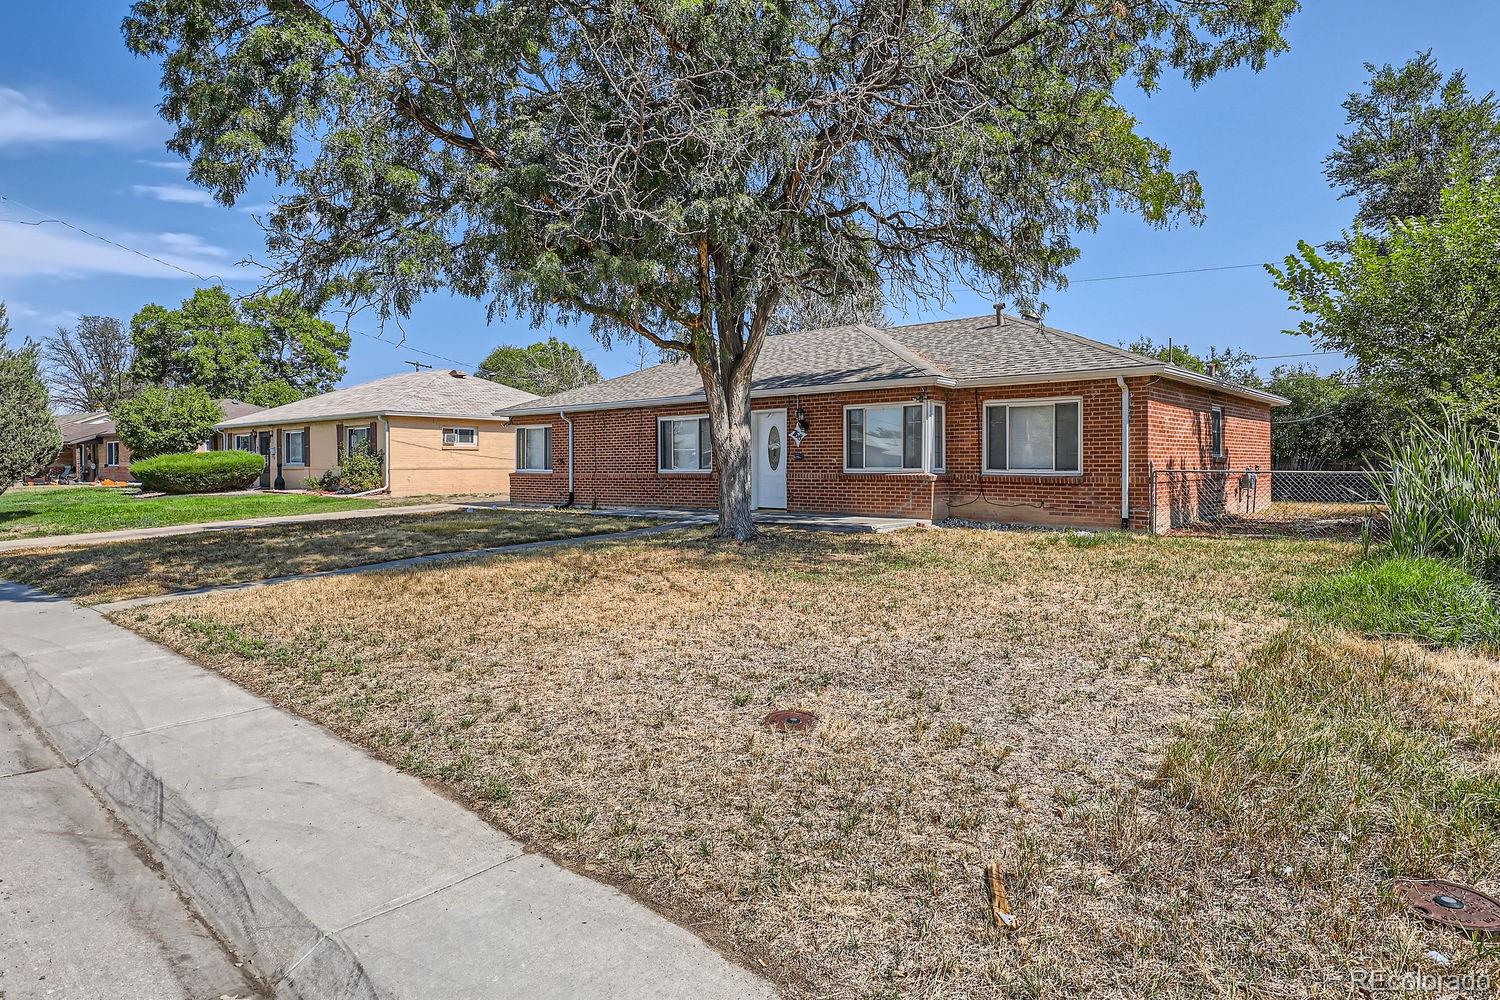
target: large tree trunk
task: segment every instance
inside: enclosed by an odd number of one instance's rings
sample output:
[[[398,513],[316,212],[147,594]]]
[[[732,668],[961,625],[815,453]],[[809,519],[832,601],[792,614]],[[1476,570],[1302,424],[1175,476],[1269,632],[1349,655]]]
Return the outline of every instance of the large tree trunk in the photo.
[[[743,542],[752,540],[758,533],[752,517],[751,481],[753,454],[750,421],[750,365],[739,366],[726,383],[716,372],[702,372],[708,405],[713,443],[713,461],[718,477],[719,521],[716,537]]]

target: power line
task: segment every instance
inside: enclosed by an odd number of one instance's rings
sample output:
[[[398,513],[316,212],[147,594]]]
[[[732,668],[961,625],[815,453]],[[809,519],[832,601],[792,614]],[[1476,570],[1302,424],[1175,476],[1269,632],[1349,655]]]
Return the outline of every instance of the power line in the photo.
[[[1097,282],[1156,277],[1182,275],[1265,267],[1265,263],[1249,263],[1243,264],[1217,266],[1176,270],[1070,279],[1070,284]]]

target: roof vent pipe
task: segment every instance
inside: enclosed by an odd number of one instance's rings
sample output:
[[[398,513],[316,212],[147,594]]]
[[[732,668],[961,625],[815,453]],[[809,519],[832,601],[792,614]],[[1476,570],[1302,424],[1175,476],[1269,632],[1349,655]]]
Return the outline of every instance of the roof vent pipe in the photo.
[[[1004,327],[1006,324],[1006,317],[1004,311],[1005,307],[1005,303],[1001,302],[997,302],[994,306],[996,322],[996,327]]]
[[[1021,312],[1022,318],[1039,326],[1042,324],[1043,317],[1040,313],[1032,309],[1028,309]]]

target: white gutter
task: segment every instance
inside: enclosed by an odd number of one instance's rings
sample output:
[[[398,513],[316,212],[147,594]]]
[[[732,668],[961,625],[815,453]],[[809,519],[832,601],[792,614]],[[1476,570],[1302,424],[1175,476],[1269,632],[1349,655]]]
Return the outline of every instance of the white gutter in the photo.
[[[215,429],[228,430],[301,424],[395,417],[429,418],[450,421],[481,421],[505,423],[509,420],[495,411],[451,412],[400,410],[371,410],[326,415],[314,414],[299,416],[266,416],[273,411],[268,411],[230,419],[215,425]]]
[[[571,506],[574,502],[575,492],[574,447],[574,428],[572,420],[560,409],[559,416],[568,424],[568,491],[567,506]]]
[[[1121,392],[1121,512],[1122,528],[1128,528],[1131,516],[1130,497],[1130,416],[1131,392],[1123,376],[1117,376],[1116,380]]]

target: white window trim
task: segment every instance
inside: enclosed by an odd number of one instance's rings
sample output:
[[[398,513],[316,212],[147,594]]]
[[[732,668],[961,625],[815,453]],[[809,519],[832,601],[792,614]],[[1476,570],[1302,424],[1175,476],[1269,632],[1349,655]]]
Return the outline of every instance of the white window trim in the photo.
[[[551,426],[547,424],[540,424],[536,425],[517,425],[515,429],[517,434],[516,446],[517,454],[517,466],[514,472],[528,474],[540,474],[551,475],[554,469],[546,467],[521,467],[520,462],[524,449],[521,448],[519,439],[522,432],[534,430],[540,430],[544,432],[544,437],[551,434]]]
[[[1225,459],[1227,451],[1227,419],[1222,405],[1213,405],[1210,409],[1210,423],[1209,428],[1210,442],[1212,449],[1212,458],[1216,460]],[[1217,447],[1213,447],[1214,425],[1216,415],[1219,425]]]
[[[298,462],[286,461],[282,464],[284,468],[306,468],[307,464],[305,460],[308,446],[307,437],[307,433],[306,430],[282,431],[282,447],[284,454],[289,452],[286,446],[285,439],[290,436],[294,435],[298,435],[302,436],[303,461]]]
[[[106,442],[106,467],[118,467],[119,463],[119,456],[120,444],[116,441]]]
[[[913,475],[932,474],[935,470],[930,469],[931,431],[931,408],[926,401],[918,399],[908,400],[844,405],[841,420],[841,463],[844,473],[850,475]],[[921,467],[883,468],[851,468],[847,466],[848,454],[848,431],[847,412],[853,409],[864,410],[874,408],[902,408],[914,405],[923,407],[922,463]],[[945,427],[945,451],[946,447],[946,431]]]
[[[943,429],[942,454],[927,455],[928,470],[935,474],[946,474],[946,451],[947,445],[946,422],[946,404],[941,401],[928,401],[923,417],[928,424],[925,434],[925,444],[924,451],[930,449],[934,430],[937,425],[936,411],[941,410],[943,414]],[[847,460],[847,450],[844,458]]]
[[[231,436],[231,450],[244,451],[254,451],[254,432],[250,433],[236,433]],[[243,449],[239,443],[242,437],[246,443]]]
[[[369,425],[360,425],[356,426],[345,426],[343,446],[345,455],[349,455],[358,447],[353,440],[356,435],[363,433],[366,446],[373,450],[375,437],[370,433]]]
[[[996,399],[984,401],[981,431],[981,450],[982,474],[986,476],[1073,478],[1080,478],[1083,474],[1082,466],[1085,458],[1083,443],[1084,415],[1084,404],[1081,396],[1062,396],[1022,399]],[[1079,407],[1078,434],[1078,451],[1080,468],[1076,470],[1026,470],[992,469],[988,467],[989,445],[989,424],[988,413],[992,407],[1003,407],[1054,404],[1058,403],[1077,403]],[[1007,448],[1009,444],[1009,419],[1007,414]]]
[[[697,421],[709,419],[709,414],[705,412],[698,414],[678,414],[658,416],[656,436],[653,445],[656,451],[657,463],[657,473],[663,475],[690,475],[707,476],[712,474],[714,470],[712,463],[706,468],[689,469],[663,468],[660,463],[661,445],[661,424],[670,421]],[[698,445],[700,456],[702,451],[702,443],[701,438]]]
[[[441,447],[452,450],[477,450],[479,446],[477,428],[472,426],[449,426],[440,429],[444,437],[450,432],[454,433],[467,432],[473,436],[473,441],[466,443],[459,441],[449,445],[445,440]]]

